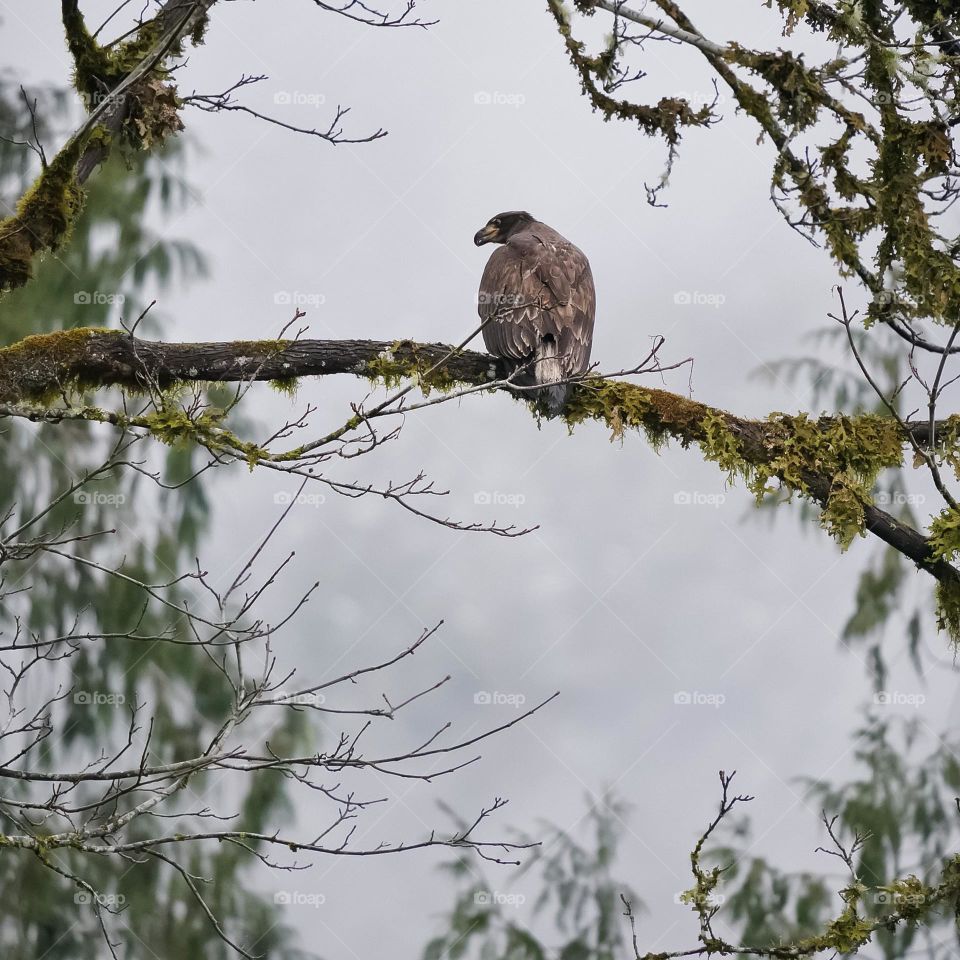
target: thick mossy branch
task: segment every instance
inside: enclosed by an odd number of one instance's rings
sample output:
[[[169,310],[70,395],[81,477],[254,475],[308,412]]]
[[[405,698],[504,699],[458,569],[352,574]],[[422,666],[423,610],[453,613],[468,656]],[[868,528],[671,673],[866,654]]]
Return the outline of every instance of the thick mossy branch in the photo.
[[[131,38],[108,49],[97,44],[89,32],[75,0],[62,0],[62,16],[69,49],[74,60],[74,82],[90,115],[86,124],[62,147],[21,198],[14,214],[0,221],[0,292],[21,287],[31,279],[35,257],[55,250],[66,241],[83,203],[83,185],[97,166],[107,158],[117,141],[137,150],[149,150],[182,128],[175,88],[163,72],[162,61],[181,52],[185,36],[199,40],[212,0],[198,6],[186,0],[168,0],[153,19],[145,22]]]
[[[71,389],[94,388],[100,384],[95,375],[85,378],[82,370],[96,366],[96,344],[109,342],[120,334],[115,331],[96,328],[80,328],[53,333],[29,336],[11,346],[0,349],[0,400],[11,402],[30,401],[53,402]]]
[[[815,421],[804,415],[773,414],[761,421],[744,419],[675,394],[621,382],[587,382],[578,389],[565,415],[572,424],[588,418],[605,421],[618,436],[627,428],[641,429],[656,447],[670,436],[684,444],[697,443],[706,459],[717,463],[733,479],[740,476],[759,499],[769,491],[769,481],[778,481],[791,490],[823,503],[825,525],[845,547],[864,526],[863,508],[871,502],[870,493],[881,469],[902,466],[905,437],[896,421],[871,415],[823,417]],[[830,480],[825,492],[819,480]]]
[[[82,206],[83,192],[76,175],[76,167],[83,150],[83,144],[78,141],[67,145],[42,172],[19,202],[13,215],[0,221],[0,291],[24,285],[31,277],[33,260],[38,253],[56,250],[68,238],[71,227]]]
[[[694,444],[731,479],[740,478],[758,498],[777,485],[820,505],[822,525],[843,545],[870,531],[942,582],[939,617],[952,634],[960,624],[960,575],[952,563],[954,554],[875,506],[871,493],[878,474],[885,468],[901,466],[908,438],[895,420],[872,415],[819,417],[775,413],[762,420],[746,419],[671,392],[592,376],[576,386],[563,416],[571,429],[587,420],[600,421],[618,438],[628,430],[642,431],[655,447],[672,438],[685,447]],[[29,337],[0,351],[0,400],[9,414],[56,417],[58,400],[72,392],[112,386],[167,389],[186,382],[271,381],[289,391],[300,377],[348,373],[391,387],[413,379],[424,393],[501,383],[511,372],[502,362],[486,354],[455,350],[447,345],[355,340],[237,341],[218,343],[165,343],[142,340],[116,330],[78,329]],[[936,424],[938,453],[947,461],[952,453],[942,445],[959,434],[954,418]],[[916,442],[925,445],[929,436],[928,422],[907,425]]]
[[[393,386],[414,376],[422,389],[449,389],[458,385],[478,385],[507,377],[509,371],[493,357],[469,351],[450,356],[452,348],[443,344],[421,344],[408,341],[382,342],[359,340],[271,340],[206,343],[169,343],[146,341],[115,330],[82,328],[32,336],[0,350],[0,402],[49,401],[70,389],[121,386],[141,389],[151,384],[163,389],[181,382],[237,382],[253,380],[281,382],[287,390],[298,377],[348,373]]]
[[[134,69],[140,64],[160,38],[162,33],[161,20],[154,18],[143,22],[130,39],[107,47],[100,45],[93,37],[89,31],[77,0],[61,0],[62,17],[68,48],[74,63],[74,86],[88,104],[95,103],[107,95]]]

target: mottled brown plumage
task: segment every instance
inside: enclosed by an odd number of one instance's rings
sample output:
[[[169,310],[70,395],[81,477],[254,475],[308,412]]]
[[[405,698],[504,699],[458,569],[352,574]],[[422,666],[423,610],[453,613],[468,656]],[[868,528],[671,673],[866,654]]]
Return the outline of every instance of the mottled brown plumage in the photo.
[[[571,385],[559,383],[588,370],[595,313],[595,288],[587,256],[555,230],[522,211],[511,211],[494,216],[474,238],[476,245],[492,242],[502,244],[490,256],[480,283],[478,311],[484,325],[482,333],[486,347],[493,355],[513,361],[521,368],[514,382],[521,386],[543,385],[537,395],[551,415],[561,412]]]

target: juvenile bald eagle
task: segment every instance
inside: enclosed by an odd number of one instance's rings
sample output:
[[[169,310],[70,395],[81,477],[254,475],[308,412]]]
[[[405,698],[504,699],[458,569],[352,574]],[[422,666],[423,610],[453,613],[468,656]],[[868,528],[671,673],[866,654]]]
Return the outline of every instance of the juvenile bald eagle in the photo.
[[[502,245],[491,254],[481,279],[478,302],[484,343],[491,354],[514,362],[518,370],[513,382],[520,386],[543,386],[532,392],[551,417],[562,411],[572,386],[561,382],[584,372],[588,368],[595,315],[595,289],[589,262],[582,252],[552,228],[534,219],[525,211],[509,211],[494,216],[473,238],[477,246],[492,242]]]

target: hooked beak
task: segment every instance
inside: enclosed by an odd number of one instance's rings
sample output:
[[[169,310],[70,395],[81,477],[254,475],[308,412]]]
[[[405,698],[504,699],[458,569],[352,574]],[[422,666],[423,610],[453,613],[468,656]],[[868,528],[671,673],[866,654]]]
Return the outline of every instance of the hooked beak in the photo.
[[[497,228],[488,224],[474,235],[474,242],[477,247],[493,241],[498,232]]]

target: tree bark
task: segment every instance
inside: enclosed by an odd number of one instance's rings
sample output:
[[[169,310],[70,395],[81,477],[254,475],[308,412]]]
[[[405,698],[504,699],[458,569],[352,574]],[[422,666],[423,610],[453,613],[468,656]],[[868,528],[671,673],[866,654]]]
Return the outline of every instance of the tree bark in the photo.
[[[391,359],[400,367],[418,363],[426,370],[450,355],[453,348],[443,344],[396,343],[364,340],[229,341],[225,342],[170,343],[143,340],[118,331],[83,329],[33,336],[0,351],[0,401],[14,403],[48,395],[75,383],[92,386],[122,386],[140,388],[152,383],[164,388],[181,381],[227,382],[284,380],[297,377],[342,374],[365,375],[370,364]],[[442,366],[446,376],[466,384],[479,384],[506,377],[509,371],[502,361],[476,351],[462,351],[449,357]]]

